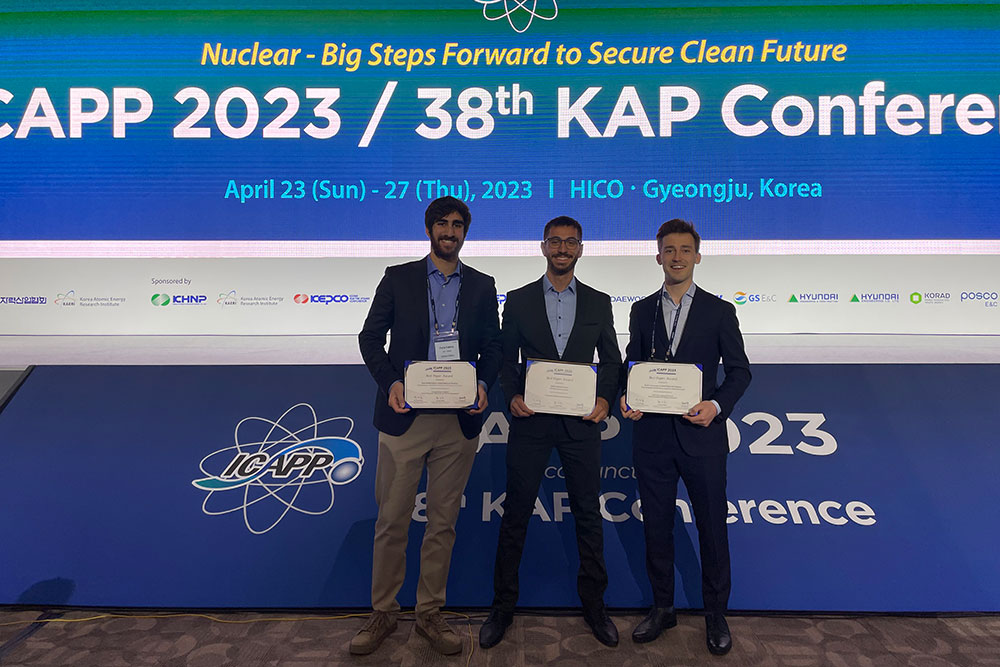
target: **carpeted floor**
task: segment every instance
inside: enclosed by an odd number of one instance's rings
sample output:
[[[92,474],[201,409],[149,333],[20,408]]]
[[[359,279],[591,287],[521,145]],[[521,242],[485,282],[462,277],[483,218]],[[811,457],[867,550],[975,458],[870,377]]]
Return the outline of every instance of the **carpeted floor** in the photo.
[[[615,650],[598,644],[579,615],[518,615],[502,644],[484,652],[475,641],[484,613],[448,616],[466,642],[462,655],[448,658],[437,655],[415,632],[411,616],[404,615],[397,631],[372,655],[359,658],[347,655],[347,644],[364,618],[336,618],[294,614],[213,613],[216,620],[194,615],[152,618],[152,613],[126,612],[126,618],[102,617],[101,612],[69,611],[53,622],[32,624],[41,614],[35,611],[0,610],[0,664],[4,666],[163,667],[255,667],[259,666],[308,667],[331,665],[416,666],[429,665],[518,667],[528,665],[643,667],[675,665],[858,666],[900,666],[929,667],[941,665],[1000,666],[1000,616],[956,617],[816,617],[730,616],[735,647],[727,657],[713,657],[705,649],[703,618],[682,613],[678,626],[648,645],[635,645],[629,636],[640,615],[612,614],[623,640]]]

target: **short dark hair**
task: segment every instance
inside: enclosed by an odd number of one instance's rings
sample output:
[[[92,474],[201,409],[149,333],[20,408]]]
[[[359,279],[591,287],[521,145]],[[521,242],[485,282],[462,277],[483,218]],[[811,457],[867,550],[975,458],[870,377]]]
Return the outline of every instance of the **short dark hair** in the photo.
[[[576,220],[568,216],[559,216],[546,223],[543,232],[543,239],[548,238],[551,228],[558,226],[567,226],[575,228],[579,239],[582,241],[583,234],[581,224]]]
[[[667,221],[662,224],[656,234],[657,248],[659,252],[661,248],[662,239],[667,235],[675,233],[684,233],[692,235],[694,240],[695,252],[698,254],[700,246],[700,236],[691,223],[678,218]]]
[[[465,225],[465,231],[467,235],[471,222],[471,214],[467,205],[461,200],[451,196],[445,196],[434,200],[429,204],[425,212],[425,227],[429,232],[435,223],[451,213],[456,212],[461,216]]]

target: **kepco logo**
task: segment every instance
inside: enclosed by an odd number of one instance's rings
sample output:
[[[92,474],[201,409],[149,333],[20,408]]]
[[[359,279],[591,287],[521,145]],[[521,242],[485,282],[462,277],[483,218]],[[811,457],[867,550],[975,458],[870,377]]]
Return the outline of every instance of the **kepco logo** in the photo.
[[[548,3],[544,0],[474,0],[482,5],[483,17],[489,21],[495,21],[507,19],[512,29],[519,34],[528,30],[535,18],[545,21],[553,21],[558,15],[558,8],[556,0],[551,0],[551,13],[547,12],[543,14],[538,12],[540,1],[544,8]]]
[[[322,515],[333,507],[335,486],[347,484],[358,478],[365,463],[360,445],[350,438],[354,422],[350,417],[336,417],[319,421],[311,404],[301,403],[290,408],[275,421],[260,417],[247,417],[238,423],[235,430],[235,445],[219,449],[202,459],[199,466],[205,476],[191,481],[195,487],[208,493],[203,502],[203,513],[214,516],[242,512],[245,525],[252,534],[264,534],[271,530],[292,510],[308,515]]]
[[[350,300],[350,296],[345,294],[317,294],[311,295],[303,293],[295,294],[293,298],[295,303],[300,304],[315,303],[324,305],[328,305],[332,303],[348,303]]]
[[[310,301],[327,305],[331,303],[347,303],[349,299],[349,295],[343,294],[334,295],[328,294],[324,294],[322,295],[310,295]]]

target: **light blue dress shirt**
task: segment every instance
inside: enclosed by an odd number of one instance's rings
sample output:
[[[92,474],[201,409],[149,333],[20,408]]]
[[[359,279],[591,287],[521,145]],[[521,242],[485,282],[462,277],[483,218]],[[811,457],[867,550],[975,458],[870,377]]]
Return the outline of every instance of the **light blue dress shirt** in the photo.
[[[543,287],[547,317],[558,354],[562,358],[569,337],[575,322],[577,299],[577,283],[575,276],[562,292],[556,291],[546,274],[543,278]]]
[[[435,310],[437,315],[438,330],[442,333],[451,332],[453,323],[457,317],[456,311],[461,283],[461,263],[457,263],[456,270],[447,277],[438,269],[429,254],[426,259],[429,290],[427,301],[429,324],[429,334],[428,361],[436,361],[436,355],[434,345],[435,323]],[[432,295],[434,304],[432,310],[431,301]]]

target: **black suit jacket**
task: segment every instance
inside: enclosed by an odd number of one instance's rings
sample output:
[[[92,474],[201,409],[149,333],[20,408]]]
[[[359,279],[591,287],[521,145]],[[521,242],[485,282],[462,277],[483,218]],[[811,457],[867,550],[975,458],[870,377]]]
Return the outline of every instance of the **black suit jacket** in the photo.
[[[728,439],[725,421],[750,383],[751,374],[734,306],[697,287],[673,362],[702,364],[703,374],[702,399],[718,401],[721,411],[707,427],[693,424],[679,416],[646,413],[633,427],[633,447],[656,447],[665,428],[674,428],[682,448],[690,457],[728,454]],[[656,309],[661,307],[660,290],[632,305],[629,324],[630,339],[626,349],[626,360],[623,387],[626,377],[628,361],[646,361],[650,359],[652,344],[651,336]],[[659,357],[665,354],[667,339],[663,314],[656,316],[656,348]],[[717,384],[717,373],[721,357],[725,373],[722,385]]]
[[[503,346],[503,363],[500,375],[501,384],[508,406],[515,395],[524,393],[524,361],[530,358],[535,359],[560,360],[546,313],[542,278],[509,293],[504,306],[502,334]],[[597,395],[605,398],[611,406],[618,393],[618,379],[621,357],[614,328],[610,296],[577,281],[577,300],[574,324],[561,360],[570,362],[593,363],[595,350],[598,354]],[[511,435],[527,435],[541,437],[550,432],[553,420],[563,420],[570,436],[575,439],[588,439],[600,432],[600,424],[585,421],[581,418],[541,414],[536,414],[528,418],[512,418]]]
[[[378,385],[374,414],[374,424],[378,430],[396,436],[404,434],[419,411],[397,414],[387,403],[388,390],[394,382],[403,380],[404,362],[427,360],[430,332],[427,287],[427,257],[416,261],[389,267],[378,286],[359,338],[360,350],[366,366]],[[457,326],[460,336],[460,360],[476,362],[477,379],[491,385],[497,377],[501,355],[497,297],[494,279],[463,263]],[[482,423],[482,415],[471,415],[460,409],[457,414],[463,432],[468,439],[478,436]],[[387,353],[385,348],[386,334],[390,329],[392,333]]]

